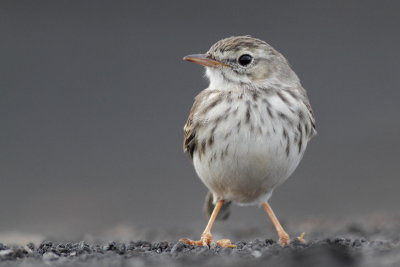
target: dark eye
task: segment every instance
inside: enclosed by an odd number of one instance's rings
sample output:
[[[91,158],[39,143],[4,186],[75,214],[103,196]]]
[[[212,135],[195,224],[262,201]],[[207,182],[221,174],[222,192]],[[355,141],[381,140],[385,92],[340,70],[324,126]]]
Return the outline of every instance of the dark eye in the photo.
[[[253,59],[252,56],[251,56],[247,54],[243,54],[245,55],[241,55],[238,60],[239,64],[243,66],[245,66],[251,63],[252,59]]]

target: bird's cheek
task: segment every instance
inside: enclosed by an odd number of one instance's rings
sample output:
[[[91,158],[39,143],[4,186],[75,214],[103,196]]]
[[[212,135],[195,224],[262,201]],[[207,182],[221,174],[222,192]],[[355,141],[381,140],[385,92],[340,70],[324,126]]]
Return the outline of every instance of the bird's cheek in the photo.
[[[268,79],[271,75],[271,72],[268,67],[264,66],[265,67],[258,67],[254,68],[254,70],[249,73],[249,78],[253,81],[259,81]]]

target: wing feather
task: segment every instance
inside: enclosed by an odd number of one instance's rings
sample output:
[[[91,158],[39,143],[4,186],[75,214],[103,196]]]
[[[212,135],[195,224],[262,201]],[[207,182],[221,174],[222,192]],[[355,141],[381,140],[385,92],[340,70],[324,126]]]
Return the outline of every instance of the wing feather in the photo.
[[[200,125],[197,121],[196,123],[195,120],[196,115],[199,111],[201,105],[204,100],[207,96],[212,93],[210,90],[203,90],[200,94],[196,96],[192,107],[190,111],[189,116],[184,126],[183,150],[190,155],[191,158],[193,158],[193,155],[197,148],[198,144],[198,142],[196,136],[196,132],[197,130]]]

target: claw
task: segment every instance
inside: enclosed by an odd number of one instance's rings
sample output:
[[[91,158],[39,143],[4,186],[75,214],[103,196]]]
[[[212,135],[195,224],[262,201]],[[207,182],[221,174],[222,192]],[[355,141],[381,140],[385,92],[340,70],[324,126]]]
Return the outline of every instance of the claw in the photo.
[[[304,233],[300,233],[302,234],[298,237],[297,238],[301,244],[305,244],[306,242],[305,238],[304,240],[305,232],[302,232]]]
[[[213,239],[211,233],[207,232],[201,235],[201,237],[200,241],[201,241],[203,246],[208,246],[208,247],[213,243]]]
[[[290,244],[290,239],[289,235],[288,235],[285,233],[281,233],[279,236],[279,240],[278,242],[282,247],[287,246]]]
[[[219,240],[216,242],[217,246],[229,248],[236,248],[237,246],[233,244],[232,243],[229,239],[223,239]]]
[[[201,246],[210,247],[210,245],[215,241],[213,241],[211,233],[207,232],[202,234],[200,240],[192,240],[187,238],[183,238],[179,239],[179,241],[188,245],[197,246]]]
[[[202,246],[202,242],[201,240],[195,241],[197,240],[193,240],[186,238],[182,238],[178,240],[180,241],[178,242],[181,242],[188,245],[197,246]]]
[[[213,224],[217,216],[219,211],[224,203],[224,200],[218,200],[211,215],[208,223],[202,235],[201,236],[200,240],[196,241],[185,238],[182,238],[178,240],[181,242],[190,245],[199,246],[203,246],[212,247],[216,246],[232,248],[236,247],[236,246],[232,244],[230,240],[226,239],[219,240],[215,242],[214,241],[212,237],[211,230]]]
[[[229,239],[222,239],[215,242],[214,241],[212,238],[212,237],[211,233],[203,233],[200,240],[192,240],[187,238],[183,238],[179,239],[179,241],[188,245],[197,246],[201,246],[212,247],[217,246],[230,248],[234,248],[237,246],[233,244],[232,243]]]

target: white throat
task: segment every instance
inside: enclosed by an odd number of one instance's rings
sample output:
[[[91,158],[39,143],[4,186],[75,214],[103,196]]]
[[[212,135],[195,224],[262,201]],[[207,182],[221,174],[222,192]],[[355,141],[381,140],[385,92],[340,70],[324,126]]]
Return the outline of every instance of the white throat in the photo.
[[[215,90],[227,90],[236,88],[240,87],[263,88],[275,87],[276,84],[279,84],[283,87],[287,86],[288,87],[298,86],[300,84],[299,80],[295,74],[293,73],[294,76],[289,79],[284,79],[280,78],[275,75],[269,78],[258,83],[253,82],[245,76],[239,76],[234,73],[224,72],[224,73],[219,69],[212,68],[206,67],[205,75],[209,80],[209,85],[208,89]]]
[[[206,67],[206,71],[205,75],[209,80],[209,89],[220,90],[231,89],[229,88],[237,87],[240,83],[240,81],[236,82],[232,82],[231,80],[224,77],[221,71],[222,70]]]

